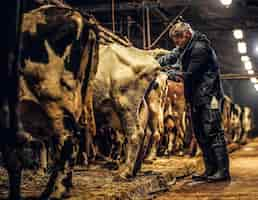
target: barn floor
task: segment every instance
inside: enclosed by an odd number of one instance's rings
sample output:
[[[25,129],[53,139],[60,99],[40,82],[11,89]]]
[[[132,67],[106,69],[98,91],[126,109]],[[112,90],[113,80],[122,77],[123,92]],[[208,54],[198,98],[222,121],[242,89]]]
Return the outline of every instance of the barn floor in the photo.
[[[156,200],[258,200],[258,148],[258,141],[257,139],[244,146],[238,151],[231,153],[230,166],[231,174],[232,178],[231,182],[223,183],[214,183],[198,182],[193,183],[190,177],[180,181],[175,185],[171,187],[169,192],[163,194]]]
[[[91,166],[89,169],[80,168],[76,167],[74,175],[74,187],[72,191],[72,195],[71,200],[83,199],[87,200],[96,199],[100,200],[105,199],[147,199],[153,197],[153,194],[168,190],[170,184],[173,184],[175,180],[174,178],[180,176],[180,177],[190,175],[195,169],[199,159],[197,158],[173,157],[169,159],[167,158],[158,159],[152,164],[144,164],[142,171],[136,176],[138,177],[127,182],[116,182],[112,181],[115,171],[110,171],[98,165]],[[47,181],[47,176],[43,176],[26,169],[23,175],[22,194],[27,199],[34,199],[39,195]],[[2,168],[0,168],[0,200],[7,198],[7,181],[6,171]]]
[[[160,158],[152,164],[144,164],[143,168],[136,178],[126,182],[114,182],[113,179],[115,172],[105,169],[100,165],[92,165],[88,169],[76,167],[74,174],[74,186],[72,190],[72,196],[69,200],[94,200],[99,200],[120,199],[124,200],[129,199],[152,199],[163,194],[165,192],[171,189],[173,190],[175,184],[175,179],[180,185],[183,179],[182,178],[190,175],[198,168],[199,170],[202,166],[201,158],[194,158],[174,156],[169,158]],[[35,199],[39,195],[47,181],[47,176],[40,175],[32,171],[26,170],[23,175],[22,193],[26,200]],[[6,199],[7,195],[7,180],[6,171],[2,168],[0,168],[0,200]],[[232,149],[237,149],[237,147],[233,147]]]

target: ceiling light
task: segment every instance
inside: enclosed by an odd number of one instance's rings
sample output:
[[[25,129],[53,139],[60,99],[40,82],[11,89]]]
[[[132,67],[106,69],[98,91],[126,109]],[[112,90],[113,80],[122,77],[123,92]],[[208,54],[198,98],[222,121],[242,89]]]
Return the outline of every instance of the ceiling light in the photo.
[[[248,70],[248,74],[252,75],[253,73],[254,75],[254,71],[252,70]]]
[[[249,61],[248,61],[244,63],[246,71],[247,70],[251,70],[253,67],[252,68],[252,63]]]
[[[242,62],[246,62],[250,60],[249,56],[241,56],[241,60]]]
[[[244,54],[247,52],[247,47],[245,42],[238,42],[238,49],[239,53]]]
[[[239,29],[235,29],[233,32],[233,34],[236,40],[237,39],[242,39],[243,37],[243,31]]]
[[[253,77],[251,77],[250,80],[252,83],[257,83],[257,78]]]
[[[232,3],[232,0],[220,0],[223,5],[228,6]]]
[[[254,86],[256,90],[257,92],[258,90],[258,84],[255,84]]]

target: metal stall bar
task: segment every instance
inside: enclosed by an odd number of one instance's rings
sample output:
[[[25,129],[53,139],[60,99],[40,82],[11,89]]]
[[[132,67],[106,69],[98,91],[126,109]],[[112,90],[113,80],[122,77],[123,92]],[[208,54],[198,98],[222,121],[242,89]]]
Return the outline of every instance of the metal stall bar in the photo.
[[[145,7],[145,2],[142,2],[143,6],[142,7],[142,23],[143,33],[142,31],[143,35],[143,49],[146,49],[147,45],[146,36],[146,22]]]
[[[167,32],[170,28],[172,25],[173,27],[173,25],[178,18],[180,16],[184,13],[189,6],[185,6],[179,13],[169,24],[164,30],[157,38],[150,46],[149,48],[150,48],[154,47]]]
[[[221,74],[221,79],[226,80],[246,80],[252,78],[258,78],[258,73],[254,74],[250,75],[252,74]]]
[[[146,18],[147,22],[146,20],[147,26],[147,48],[150,48],[151,44],[151,34],[150,19],[150,9],[147,5],[146,10]]]

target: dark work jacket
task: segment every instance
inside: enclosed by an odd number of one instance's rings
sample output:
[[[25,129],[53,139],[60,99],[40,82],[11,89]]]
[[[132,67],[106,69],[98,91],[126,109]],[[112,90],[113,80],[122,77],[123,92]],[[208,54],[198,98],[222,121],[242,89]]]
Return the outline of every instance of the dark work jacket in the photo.
[[[187,102],[191,103],[193,106],[197,106],[207,104],[208,106],[211,101],[212,96],[214,96],[219,100],[221,100],[223,93],[221,85],[220,76],[220,72],[217,57],[213,48],[211,47],[210,42],[205,35],[198,32],[195,32],[193,37],[186,46],[185,49],[180,49],[180,56],[178,56],[182,65],[182,71],[186,73],[184,77],[185,97]],[[174,57],[171,53],[162,58],[158,59],[162,67],[175,64],[170,62],[175,61]]]

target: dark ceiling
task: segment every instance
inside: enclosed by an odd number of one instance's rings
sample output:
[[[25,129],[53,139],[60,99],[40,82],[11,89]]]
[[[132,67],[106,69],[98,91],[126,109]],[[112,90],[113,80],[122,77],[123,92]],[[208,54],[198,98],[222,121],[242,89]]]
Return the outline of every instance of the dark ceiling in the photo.
[[[242,73],[244,72],[244,68],[237,50],[237,42],[233,37],[232,30],[236,28],[241,28],[244,32],[245,40],[248,46],[248,55],[251,57],[254,67],[258,65],[258,55],[255,55],[254,49],[256,42],[258,46],[258,0],[233,0],[232,4],[229,8],[225,8],[220,2],[219,0],[150,0],[146,1],[136,0],[114,0],[115,6],[116,31],[124,36],[128,36],[128,16],[130,16],[131,23],[129,36],[134,45],[140,48],[143,48],[142,23],[142,13],[143,7],[150,7],[151,37],[152,43],[159,35],[173,18],[178,15],[182,9],[187,8],[182,15],[186,21],[192,24],[193,28],[207,34],[217,52],[221,64],[222,72]],[[91,13],[105,26],[112,29],[112,18],[111,11],[112,0],[66,0],[66,2],[72,5],[77,6]],[[166,34],[164,38],[160,41],[156,47],[171,48],[173,47]]]
[[[255,72],[258,73],[258,52],[255,52],[255,46],[258,45],[258,0],[232,0],[232,5],[227,8],[222,5],[219,0],[129,0],[113,0],[115,3],[115,28],[117,33],[130,38],[134,45],[143,49],[143,36],[142,32],[143,28],[142,12],[144,8],[148,7],[150,11],[150,19],[151,39],[152,43],[174,18],[184,9],[183,18],[191,24],[193,28],[206,34],[211,41],[218,55],[222,73],[246,73],[243,64],[240,59],[240,55],[237,49],[237,40],[234,39],[232,31],[237,28],[243,29],[244,35],[244,41],[247,42],[248,54],[251,59]],[[234,81],[223,81],[223,85],[226,93],[232,97],[235,102],[244,105],[249,105],[254,109],[257,121],[258,119],[258,94],[249,80],[243,81],[236,80]],[[112,30],[112,0],[64,0],[68,3],[79,8],[91,13],[100,21],[102,25]],[[159,47],[170,49],[174,46],[170,41],[167,34],[164,36],[155,47]],[[130,23],[128,25],[128,18]]]

